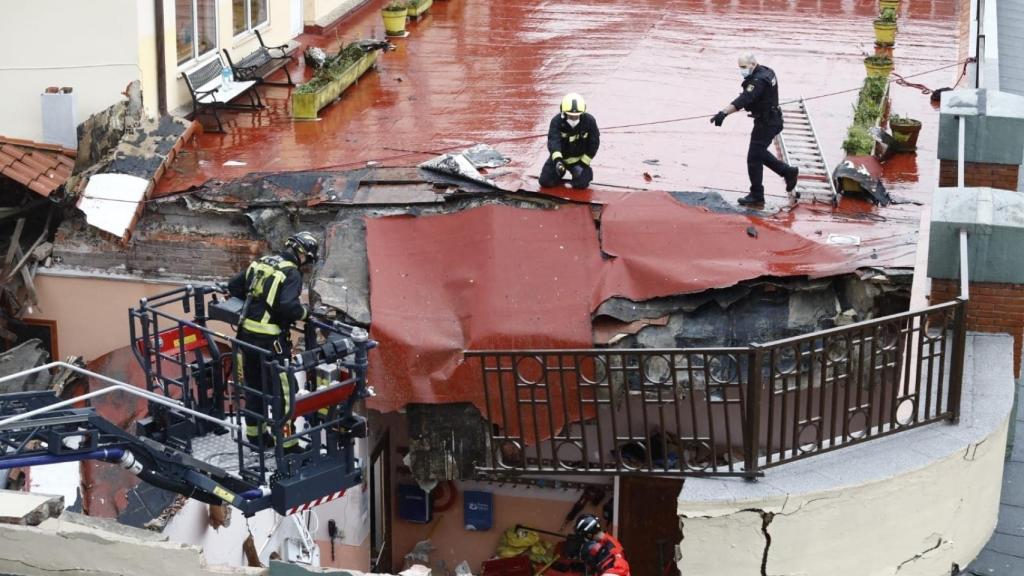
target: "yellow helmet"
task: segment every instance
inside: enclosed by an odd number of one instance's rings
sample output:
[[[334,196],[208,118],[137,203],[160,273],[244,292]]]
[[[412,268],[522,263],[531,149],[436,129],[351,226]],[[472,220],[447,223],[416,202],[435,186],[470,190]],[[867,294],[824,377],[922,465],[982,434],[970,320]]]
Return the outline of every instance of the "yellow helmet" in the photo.
[[[561,112],[563,113],[580,114],[586,112],[586,104],[582,96],[577,93],[569,93],[564,96],[561,103]]]

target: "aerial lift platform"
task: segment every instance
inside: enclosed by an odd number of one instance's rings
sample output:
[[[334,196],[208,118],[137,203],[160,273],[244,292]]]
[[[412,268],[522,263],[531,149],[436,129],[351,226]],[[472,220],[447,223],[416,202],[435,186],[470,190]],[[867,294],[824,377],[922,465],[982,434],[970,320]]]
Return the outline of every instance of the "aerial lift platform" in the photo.
[[[282,515],[294,514],[341,496],[349,488],[362,484],[362,469],[355,453],[355,440],[366,436],[366,420],[354,411],[362,399],[372,394],[367,382],[367,352],[376,345],[364,329],[314,316],[293,327],[293,339],[303,342],[289,358],[247,344],[214,328],[237,324],[241,301],[227,297],[224,285],[186,286],[143,300],[129,311],[132,350],[145,375],[145,389],[59,361],[0,378],[0,383],[60,366],[110,385],[63,401],[51,390],[0,395],[0,469],[96,459],[126,468],[144,481],[164,489],[211,504],[227,503],[249,516],[269,508]],[[98,414],[89,404],[91,399],[114,392],[127,393],[147,400],[149,413],[131,430],[123,430]],[[235,366],[243,351],[261,355],[262,380],[244,382],[236,377]],[[254,445],[243,435],[246,423],[266,429],[274,443],[262,436]],[[258,412],[246,408],[245,396],[260,395],[269,409]],[[287,455],[282,447],[297,439],[300,449]],[[284,378],[289,382],[287,394],[278,383]]]

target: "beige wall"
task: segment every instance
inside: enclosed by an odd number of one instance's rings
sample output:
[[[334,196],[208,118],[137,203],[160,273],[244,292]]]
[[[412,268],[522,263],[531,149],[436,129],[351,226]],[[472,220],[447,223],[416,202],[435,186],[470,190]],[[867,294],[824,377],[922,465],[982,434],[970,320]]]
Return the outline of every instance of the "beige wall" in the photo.
[[[714,574],[724,576],[759,576],[767,547],[767,574],[858,576],[935,576],[949,573],[953,562],[964,568],[980,552],[996,525],[1008,421],[1007,416],[989,437],[949,456],[909,472],[882,481],[800,494],[784,494],[758,501],[741,499],[704,505],[681,502],[679,511],[683,525],[680,568],[683,574]],[[906,458],[891,446],[892,458]],[[807,477],[809,483],[820,482],[818,477]],[[771,536],[770,546],[765,537],[765,530]],[[765,513],[769,521],[765,528]]]
[[[0,84],[3,88],[3,104],[0,108],[0,135],[42,141],[42,119],[40,95],[47,86],[72,86],[77,96],[77,119],[80,124],[90,115],[108,107],[121,99],[121,93],[130,82],[140,78],[139,57],[139,40],[136,29],[139,18],[136,0],[0,0],[0,36],[4,49],[0,51]]]
[[[304,22],[308,25],[315,25],[324,26],[328,25],[368,0],[304,0]]]
[[[130,344],[128,313],[129,308],[138,304],[139,299],[172,289],[173,285],[114,280],[67,277],[39,274],[34,278],[40,305],[26,317],[56,321],[59,353],[64,357],[71,355],[82,356],[89,361],[109,352]]]

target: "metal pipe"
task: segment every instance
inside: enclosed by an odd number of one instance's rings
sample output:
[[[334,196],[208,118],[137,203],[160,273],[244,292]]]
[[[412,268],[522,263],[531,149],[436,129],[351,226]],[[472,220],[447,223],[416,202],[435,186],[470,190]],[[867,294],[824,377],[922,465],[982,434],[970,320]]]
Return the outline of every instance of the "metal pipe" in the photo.
[[[964,168],[965,162],[964,158],[965,150],[965,116],[959,116],[958,153],[957,176],[957,185],[961,188],[965,187],[965,179]]]
[[[960,250],[960,297],[965,300],[969,299],[968,253],[968,231],[962,227],[959,232]]]
[[[165,36],[164,4],[163,0],[154,0],[154,20],[156,52],[157,82],[157,94],[158,112],[161,116],[167,114],[167,96],[165,51],[166,34]]]
[[[10,417],[0,421],[0,430],[10,424],[29,419],[35,416],[70,406],[85,400],[105,395],[118,390],[130,394],[141,397],[153,402],[219,425],[232,430],[241,430],[240,426],[202,413],[185,407],[178,401],[150,392],[91,371],[62,361],[57,361],[45,365],[22,371],[0,378],[0,384],[13,379],[48,370],[56,367],[65,368],[110,384],[108,387],[73,398]]]
[[[45,454],[13,458],[8,460],[0,461],[0,469],[4,469],[71,462],[94,459],[107,460],[117,460],[121,458],[125,451],[120,448],[108,448],[85,453],[58,455]]]

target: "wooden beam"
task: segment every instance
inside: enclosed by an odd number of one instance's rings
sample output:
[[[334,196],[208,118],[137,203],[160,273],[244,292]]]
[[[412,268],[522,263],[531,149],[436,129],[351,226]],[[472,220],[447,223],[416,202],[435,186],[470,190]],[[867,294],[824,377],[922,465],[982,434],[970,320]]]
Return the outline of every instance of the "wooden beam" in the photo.
[[[21,217],[17,221],[14,232],[11,237],[10,242],[4,263],[4,276],[6,277],[15,256],[15,251],[20,245],[20,236],[25,223],[25,218]]]

